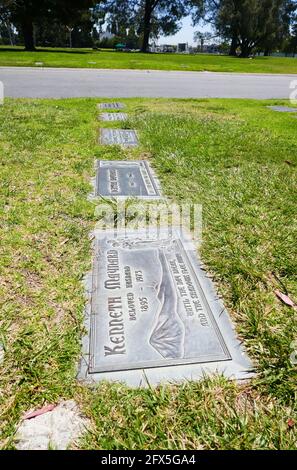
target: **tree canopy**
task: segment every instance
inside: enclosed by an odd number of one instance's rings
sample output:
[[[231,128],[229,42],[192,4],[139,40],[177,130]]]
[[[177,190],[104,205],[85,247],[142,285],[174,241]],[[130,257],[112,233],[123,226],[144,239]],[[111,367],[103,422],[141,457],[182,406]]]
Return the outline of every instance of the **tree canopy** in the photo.
[[[191,3],[187,0],[107,0],[102,7],[107,12],[107,20],[111,26],[111,32],[118,34],[119,28],[128,29],[133,25],[133,27],[141,39],[141,49],[144,53],[148,51],[149,43],[150,38],[155,38],[162,34],[163,35],[175,34],[181,28],[180,20],[190,13],[189,7]]]
[[[263,48],[266,52],[270,48],[276,47],[281,44],[284,37],[290,35],[290,28],[297,5],[296,0],[193,0],[194,11],[193,12],[193,20],[197,23],[202,19],[213,27],[221,37],[230,41],[230,55],[236,55],[239,48],[241,57],[247,57],[257,48]]]
[[[13,44],[14,30],[20,32],[19,36],[24,43],[26,50],[34,50],[36,41],[45,45],[60,45],[69,36],[68,45],[76,47],[86,47],[99,40],[104,25],[113,36],[115,43],[122,43],[131,48],[140,48],[144,52],[148,52],[151,41],[161,36],[174,35],[180,28],[182,19],[191,14],[194,26],[205,22],[213,30],[212,37],[217,37],[230,46],[230,55],[247,57],[259,49],[267,54],[279,48],[286,50],[296,50],[296,18],[297,0],[0,0],[0,34]],[[202,51],[206,33],[197,31],[196,40],[199,36],[200,48]]]
[[[26,50],[35,50],[33,28],[34,23],[38,24],[43,20],[49,18],[52,20],[58,20],[62,24],[66,25],[75,23],[76,20],[81,17],[82,13],[88,11],[96,3],[95,0],[0,0],[0,10],[5,11],[12,23],[22,32]]]

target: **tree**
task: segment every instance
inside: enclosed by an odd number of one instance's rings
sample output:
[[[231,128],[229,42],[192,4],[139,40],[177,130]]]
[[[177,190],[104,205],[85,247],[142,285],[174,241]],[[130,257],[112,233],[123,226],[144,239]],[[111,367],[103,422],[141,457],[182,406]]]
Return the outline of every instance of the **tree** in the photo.
[[[0,5],[1,8],[5,9],[10,21],[22,32],[24,38],[25,46],[26,50],[35,50],[33,35],[33,23],[37,18],[45,15],[50,7],[50,1],[44,1],[33,0],[29,1],[21,0],[1,0]]]
[[[88,11],[96,3],[95,0],[0,0],[0,9],[3,4],[8,12],[10,21],[21,31],[23,36],[26,50],[31,51],[35,51],[34,36],[34,24],[38,24],[43,19],[50,18],[52,21],[57,20],[62,24],[66,25],[70,22],[72,26],[77,19],[81,17],[82,12]]]
[[[65,47],[67,43],[67,32],[64,25],[57,21],[53,20],[49,18],[41,18],[34,26],[34,41],[36,46],[55,47]]]
[[[264,48],[264,55],[269,55],[272,50],[276,48],[284,49],[285,45],[290,42],[291,34],[291,30],[293,34],[294,26],[294,22],[296,21],[296,17],[295,13],[297,8],[297,0],[285,0],[281,8],[281,21],[273,36],[267,41],[263,44]]]
[[[0,2],[0,33],[1,37],[7,38],[11,46],[15,45],[14,44],[14,35],[12,29],[12,25],[10,19],[8,8],[7,8],[9,3],[8,0],[5,0]]]
[[[137,33],[141,38],[141,48],[142,52],[148,52],[149,46],[149,41],[152,36],[156,37],[161,34],[167,35],[174,34],[179,30],[180,26],[179,21],[189,13],[190,0],[107,0],[106,5],[103,6],[106,10],[108,14],[108,21],[111,25],[111,32],[118,34],[120,27],[129,28],[132,24]]]
[[[271,48],[275,48],[280,42],[285,35],[288,35],[292,13],[296,8],[296,0],[192,0],[194,7],[194,22],[195,20],[195,7],[198,12],[197,17],[199,22],[202,16],[204,21],[210,23],[218,33],[224,38],[229,40],[231,44],[229,55],[236,55],[238,47],[240,50],[240,57],[247,57],[257,48],[261,48],[267,51]]]
[[[240,56],[244,58],[249,57],[256,47],[266,48],[268,44],[274,45],[283,28],[283,9],[285,4],[284,0],[222,0],[217,19],[217,28],[224,37],[235,38],[241,51]]]
[[[219,14],[224,2],[219,0],[191,0],[192,12],[192,17],[194,25],[195,25],[201,22],[201,20],[206,24],[210,25],[213,29],[218,32],[218,26],[217,22]],[[231,40],[229,51],[230,56],[237,56],[238,39],[235,33],[231,37],[225,37],[225,39]]]
[[[194,35],[194,41],[199,42],[200,42],[200,52],[204,53],[204,48],[205,42],[209,42],[210,40],[214,38],[214,37],[210,32],[206,32],[196,31]]]
[[[292,30],[292,35],[290,39],[290,42],[292,50],[293,55],[295,55],[297,52],[297,22],[293,25]]]
[[[291,54],[295,56],[297,52],[297,16],[294,16],[293,19],[291,29],[290,36],[288,37],[283,49],[286,54]]]
[[[102,33],[103,26],[105,22],[106,12],[101,8],[102,3],[98,3],[90,10],[91,12],[92,30],[92,34],[93,40],[99,41],[101,33]]]

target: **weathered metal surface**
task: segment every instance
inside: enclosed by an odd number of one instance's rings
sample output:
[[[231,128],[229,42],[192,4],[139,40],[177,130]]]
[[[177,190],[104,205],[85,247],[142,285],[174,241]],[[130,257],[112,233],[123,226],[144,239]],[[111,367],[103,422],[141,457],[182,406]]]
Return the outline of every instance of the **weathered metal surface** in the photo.
[[[138,146],[138,141],[137,134],[135,130],[123,129],[118,129],[102,128],[100,131],[101,136],[100,137],[100,143],[103,145],[119,145],[125,147],[134,147]]]
[[[100,120],[105,121],[123,121],[127,120],[128,115],[125,113],[101,113],[100,118]]]
[[[297,113],[297,108],[295,108],[284,106],[268,106],[268,108],[278,112],[289,113]]]
[[[251,372],[251,363],[245,355],[235,335],[230,319],[196,257],[193,246],[180,230],[174,230],[171,235],[154,232],[147,239],[144,232],[135,231],[127,234],[100,231],[95,233],[95,260],[92,277],[90,314],[87,318],[87,326],[90,332],[84,347],[84,358],[82,362],[81,378],[123,380],[132,385],[143,384],[147,380],[153,383],[171,380],[196,379],[209,372],[219,372],[233,378],[247,378]]]
[[[111,102],[107,103],[101,103],[98,105],[99,109],[122,109],[126,106],[122,103],[118,102]]]
[[[148,199],[160,198],[161,195],[159,182],[147,161],[98,161],[97,164],[96,187],[95,196],[114,197],[134,197]]]

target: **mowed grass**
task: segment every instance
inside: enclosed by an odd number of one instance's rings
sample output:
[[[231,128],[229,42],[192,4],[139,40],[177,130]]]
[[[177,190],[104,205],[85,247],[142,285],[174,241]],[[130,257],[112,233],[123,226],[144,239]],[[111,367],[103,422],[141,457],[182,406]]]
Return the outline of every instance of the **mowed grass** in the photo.
[[[131,118],[125,125],[137,129],[141,140],[140,149],[124,151],[116,147],[100,147],[96,142],[99,125],[95,99],[50,100],[8,100],[0,109],[0,153],[1,157],[0,224],[0,341],[5,347],[4,361],[0,367],[0,432],[2,449],[13,448],[17,425],[23,413],[29,409],[71,398],[75,399],[90,420],[90,430],[75,447],[87,449],[295,449],[297,442],[296,388],[297,370],[291,363],[292,343],[297,337],[296,311],[280,302],[274,292],[277,288],[297,300],[296,265],[296,211],[297,119],[291,114],[276,113],[266,108],[267,104],[282,103],[236,100],[184,100],[136,99],[124,100]],[[258,375],[249,383],[237,384],[220,377],[209,378],[197,383],[161,386],[155,389],[131,389],[123,385],[101,384],[93,389],[77,382],[76,373],[83,327],[84,291],[82,280],[91,267],[91,245],[88,236],[96,222],[93,203],[86,199],[90,191],[89,178],[94,175],[94,157],[109,159],[149,158],[157,172],[166,195],[174,201],[192,201],[203,205],[203,232],[202,257],[258,371]],[[122,123],[105,124],[120,127]]]
[[[105,50],[97,51],[90,49],[37,49],[37,52],[27,52],[19,47],[2,47],[0,49],[0,66],[62,67],[79,68],[128,69],[198,71],[256,73],[297,74],[297,58],[275,57],[257,57],[253,59],[243,59],[220,55],[199,54],[197,55],[175,54],[156,54],[128,53]]]

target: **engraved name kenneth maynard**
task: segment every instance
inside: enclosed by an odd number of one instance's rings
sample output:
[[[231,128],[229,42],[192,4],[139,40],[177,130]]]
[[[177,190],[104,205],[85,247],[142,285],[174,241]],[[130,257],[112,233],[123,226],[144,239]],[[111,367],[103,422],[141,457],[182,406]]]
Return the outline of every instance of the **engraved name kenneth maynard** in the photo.
[[[110,318],[109,323],[109,340],[112,346],[104,346],[105,356],[107,356],[126,353],[125,344],[124,325],[123,314],[122,297],[108,297],[108,314]],[[108,278],[105,282],[105,288],[113,290],[120,289],[120,280],[119,261],[118,252],[115,250],[109,250],[107,253],[107,276]]]

